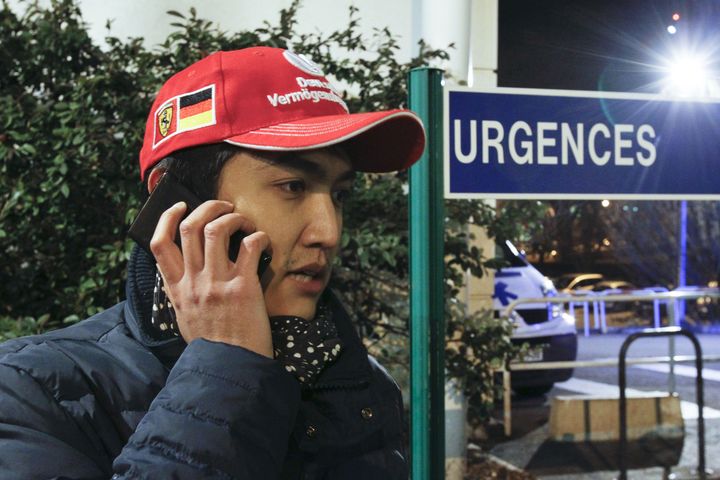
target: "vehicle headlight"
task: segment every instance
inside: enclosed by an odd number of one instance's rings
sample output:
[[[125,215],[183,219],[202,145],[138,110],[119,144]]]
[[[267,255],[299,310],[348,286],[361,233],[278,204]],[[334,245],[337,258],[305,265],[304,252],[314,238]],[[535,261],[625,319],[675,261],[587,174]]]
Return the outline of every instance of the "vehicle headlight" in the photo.
[[[522,325],[524,324],[524,322],[522,318],[518,312],[516,311],[512,311],[509,318],[515,328],[517,328]]]
[[[569,325],[575,326],[575,319],[572,315],[568,314],[562,314],[561,316],[564,322],[568,324]]]
[[[543,296],[557,296],[557,292],[551,280],[546,277],[545,277],[541,285],[540,286]]]

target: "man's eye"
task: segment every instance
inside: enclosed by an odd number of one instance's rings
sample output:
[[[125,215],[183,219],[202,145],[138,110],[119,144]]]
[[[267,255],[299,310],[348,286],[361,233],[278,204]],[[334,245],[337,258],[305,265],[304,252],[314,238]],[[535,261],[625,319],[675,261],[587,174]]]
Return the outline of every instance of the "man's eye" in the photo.
[[[342,205],[350,196],[352,192],[348,189],[344,189],[342,190],[338,190],[334,192],[333,193],[333,198],[336,203],[340,205]]]
[[[282,184],[279,186],[285,191],[289,193],[295,193],[293,194],[302,193],[305,189],[305,185],[303,181],[298,180],[294,181],[290,181]]]

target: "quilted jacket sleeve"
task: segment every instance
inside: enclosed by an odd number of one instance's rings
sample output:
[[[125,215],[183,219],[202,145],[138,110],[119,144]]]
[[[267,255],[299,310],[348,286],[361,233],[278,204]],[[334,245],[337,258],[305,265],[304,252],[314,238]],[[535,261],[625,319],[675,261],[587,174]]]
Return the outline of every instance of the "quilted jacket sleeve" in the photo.
[[[39,479],[106,479],[110,476],[108,455],[88,439],[87,432],[74,420],[44,385],[40,383],[28,371],[14,365],[0,364],[0,476],[4,479],[30,480]]]
[[[300,402],[299,383],[275,361],[239,347],[199,339],[190,343],[170,373],[165,386],[153,401],[149,410],[114,463],[115,478],[178,478],[182,479],[211,478],[268,479],[277,478],[285,456],[288,442]]]

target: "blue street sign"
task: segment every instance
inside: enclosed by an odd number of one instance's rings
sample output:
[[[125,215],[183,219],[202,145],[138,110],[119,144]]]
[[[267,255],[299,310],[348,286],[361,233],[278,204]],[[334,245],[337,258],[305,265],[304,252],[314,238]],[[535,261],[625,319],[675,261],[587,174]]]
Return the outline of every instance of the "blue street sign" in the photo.
[[[445,198],[624,199],[661,199],[720,200],[720,101],[671,99],[645,94],[634,94],[497,88],[484,91],[461,88],[445,88]]]

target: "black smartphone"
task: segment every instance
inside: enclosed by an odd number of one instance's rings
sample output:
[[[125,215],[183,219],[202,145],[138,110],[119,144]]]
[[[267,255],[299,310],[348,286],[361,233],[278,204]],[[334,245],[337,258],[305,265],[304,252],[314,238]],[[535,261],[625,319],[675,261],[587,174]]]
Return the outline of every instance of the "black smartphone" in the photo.
[[[170,172],[165,172],[131,226],[127,234],[151,255],[150,242],[162,213],[180,201],[184,201],[188,207],[183,217],[187,217],[192,211],[203,203],[199,198],[186,187]],[[240,230],[230,236],[228,255],[231,261],[235,261],[238,255],[241,241],[245,234]],[[258,266],[258,276],[262,275],[273,258],[267,253],[263,251]],[[179,228],[175,237],[175,243],[181,248]]]

